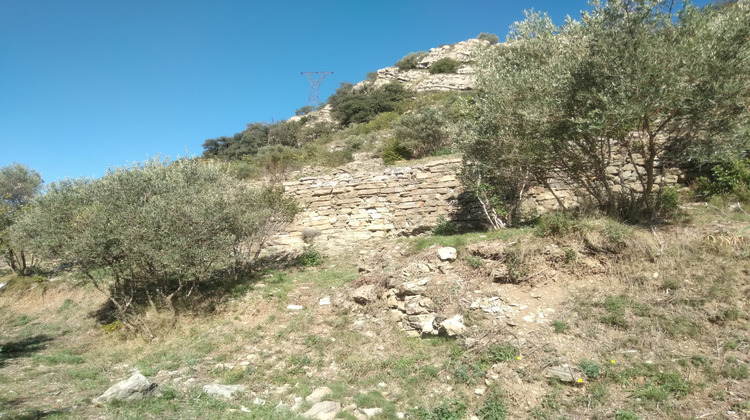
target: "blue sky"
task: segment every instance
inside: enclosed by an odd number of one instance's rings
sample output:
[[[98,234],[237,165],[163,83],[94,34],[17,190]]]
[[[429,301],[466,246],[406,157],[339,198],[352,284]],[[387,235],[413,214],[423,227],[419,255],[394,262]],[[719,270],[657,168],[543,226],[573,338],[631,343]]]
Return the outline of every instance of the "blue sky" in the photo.
[[[343,81],[358,82],[369,72],[392,65],[405,54],[473,38],[481,32],[494,32],[504,39],[512,22],[522,20],[524,8],[546,11],[560,24],[568,14],[575,18],[588,6],[586,0],[491,1],[391,0],[255,1],[221,0],[0,0],[0,167],[18,161],[40,172],[46,183],[67,177],[101,177],[109,166],[119,166],[157,156],[199,155],[204,140],[241,131],[249,122],[285,120],[306,103],[310,85],[302,71],[333,71],[320,86],[320,100],[325,100]]]

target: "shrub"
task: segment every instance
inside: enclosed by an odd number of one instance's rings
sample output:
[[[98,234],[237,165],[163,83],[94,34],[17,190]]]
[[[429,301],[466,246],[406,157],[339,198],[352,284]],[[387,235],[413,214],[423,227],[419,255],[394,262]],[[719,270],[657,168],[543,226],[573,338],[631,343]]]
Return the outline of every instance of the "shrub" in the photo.
[[[456,60],[449,57],[444,57],[434,62],[429,68],[430,74],[447,74],[456,73],[458,69],[462,63]]]
[[[34,261],[33,256],[27,256],[20,244],[12,244],[9,238],[9,229],[21,214],[26,206],[40,193],[43,181],[41,175],[36,171],[18,163],[13,164],[0,168],[0,253],[5,261],[14,273],[24,276],[33,274]]]
[[[11,235],[36,253],[74,264],[74,268],[107,297],[116,310],[116,317],[125,327],[134,328],[153,336],[140,314],[146,306],[168,311],[175,321],[178,302],[189,297],[193,290],[214,281],[217,275],[229,276],[251,267],[268,237],[291,222],[297,207],[277,189],[254,190],[229,175],[217,164],[187,159],[173,162],[153,160],[123,168],[112,169],[99,180],[80,179],[51,184],[44,196],[40,197],[12,228]]]
[[[322,264],[324,260],[322,256],[318,250],[311,244],[307,244],[302,253],[299,255],[298,260],[299,264],[306,267],[318,266]]]
[[[698,194],[706,198],[718,195],[732,194],[744,201],[750,201],[750,157],[742,160],[738,159],[730,160],[719,163],[712,168],[710,177],[702,177],[698,179]]]
[[[402,116],[394,125],[393,130],[393,134],[410,153],[415,158],[419,158],[427,156],[437,150],[441,149],[450,145],[450,139],[446,127],[446,122],[440,110],[430,107],[426,107],[414,113],[408,113]]]
[[[427,52],[422,51],[420,52],[411,52],[395,63],[395,66],[402,70],[408,70],[415,69],[420,61],[427,55]]]
[[[477,413],[479,418],[482,420],[505,420],[509,414],[505,404],[499,397],[495,397],[487,400],[481,410]]]
[[[302,116],[314,111],[315,109],[314,107],[310,105],[306,105],[296,110],[295,113],[296,116]]]
[[[446,236],[455,235],[459,233],[459,229],[457,225],[453,222],[446,219],[443,215],[439,215],[437,225],[434,226],[431,231],[432,231],[433,235]]]
[[[395,81],[373,90],[367,87],[357,89],[350,83],[342,83],[341,87],[327,100],[332,107],[332,114],[342,125],[347,126],[353,123],[364,123],[370,121],[377,115],[383,112],[395,111],[399,103],[410,96],[401,83]]]
[[[477,37],[477,39],[481,40],[485,40],[489,42],[491,43],[489,44],[496,44],[499,42],[499,38],[496,34],[481,32]]]
[[[411,158],[411,153],[406,147],[402,145],[400,141],[396,139],[391,139],[384,145],[381,154],[383,161],[386,165],[391,165],[398,161],[402,160],[406,160]]]

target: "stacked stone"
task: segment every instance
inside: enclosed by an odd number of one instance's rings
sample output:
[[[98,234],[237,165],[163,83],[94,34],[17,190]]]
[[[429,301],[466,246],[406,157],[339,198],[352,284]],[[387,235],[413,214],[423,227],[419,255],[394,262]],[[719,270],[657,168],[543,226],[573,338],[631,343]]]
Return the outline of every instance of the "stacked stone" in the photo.
[[[352,175],[348,173],[316,177],[306,177],[294,182],[284,183],[286,193],[296,199],[303,210],[284,236],[287,242],[300,242],[303,230],[315,229],[325,241],[346,242],[406,234],[427,230],[438,223],[440,216],[451,220],[451,215],[459,213],[459,206],[468,204],[458,200],[462,191],[457,175],[461,161],[460,157],[450,157],[408,167],[393,167],[380,174]]]

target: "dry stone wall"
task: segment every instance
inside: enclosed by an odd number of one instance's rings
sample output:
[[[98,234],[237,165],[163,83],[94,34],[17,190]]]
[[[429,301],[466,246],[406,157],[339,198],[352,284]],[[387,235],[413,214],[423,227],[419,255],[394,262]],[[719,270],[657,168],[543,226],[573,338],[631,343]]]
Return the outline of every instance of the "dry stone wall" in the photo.
[[[296,181],[283,183],[286,193],[297,200],[302,210],[288,230],[275,238],[274,243],[283,247],[301,248],[310,237],[320,247],[333,249],[358,246],[362,241],[421,233],[429,230],[438,224],[442,218],[462,224],[478,225],[484,223],[481,208],[463,188],[459,179],[462,160],[460,155],[429,160],[407,166],[387,167],[379,171],[342,170],[326,175],[304,177]],[[580,197],[574,187],[559,177],[552,176],[549,182],[555,194],[542,187],[532,186],[527,189],[522,207],[524,214],[528,216],[543,214],[559,208],[558,198],[566,207],[576,206]],[[637,174],[644,174],[643,159],[638,155],[615,154],[607,170],[613,191],[643,191]],[[657,182],[660,186],[677,184],[682,176],[680,170],[656,166]]]
[[[469,223],[480,222],[474,202],[467,197],[458,179],[461,157],[448,157],[408,166],[388,167],[380,173],[350,173],[342,171],[329,175],[302,178],[298,181],[286,182],[284,186],[286,193],[297,200],[302,210],[288,230],[275,240],[277,244],[301,246],[305,238],[315,236],[315,243],[329,247],[352,246],[359,241],[419,233],[428,230],[437,224],[441,216],[451,220]]]

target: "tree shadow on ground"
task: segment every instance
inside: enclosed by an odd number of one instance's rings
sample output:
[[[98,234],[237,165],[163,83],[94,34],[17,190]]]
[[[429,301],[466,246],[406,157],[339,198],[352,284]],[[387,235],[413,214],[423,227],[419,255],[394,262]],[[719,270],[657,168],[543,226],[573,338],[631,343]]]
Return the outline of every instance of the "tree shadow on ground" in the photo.
[[[7,360],[22,357],[26,357],[45,348],[47,343],[53,340],[55,338],[44,334],[39,334],[34,336],[18,340],[0,343],[0,368],[4,365]]]
[[[70,411],[66,409],[49,409],[45,410],[22,408],[23,406],[28,400],[23,398],[12,398],[12,399],[0,397],[0,413],[2,413],[3,418],[7,417],[17,420],[33,420],[42,419],[46,417],[60,415]]]

